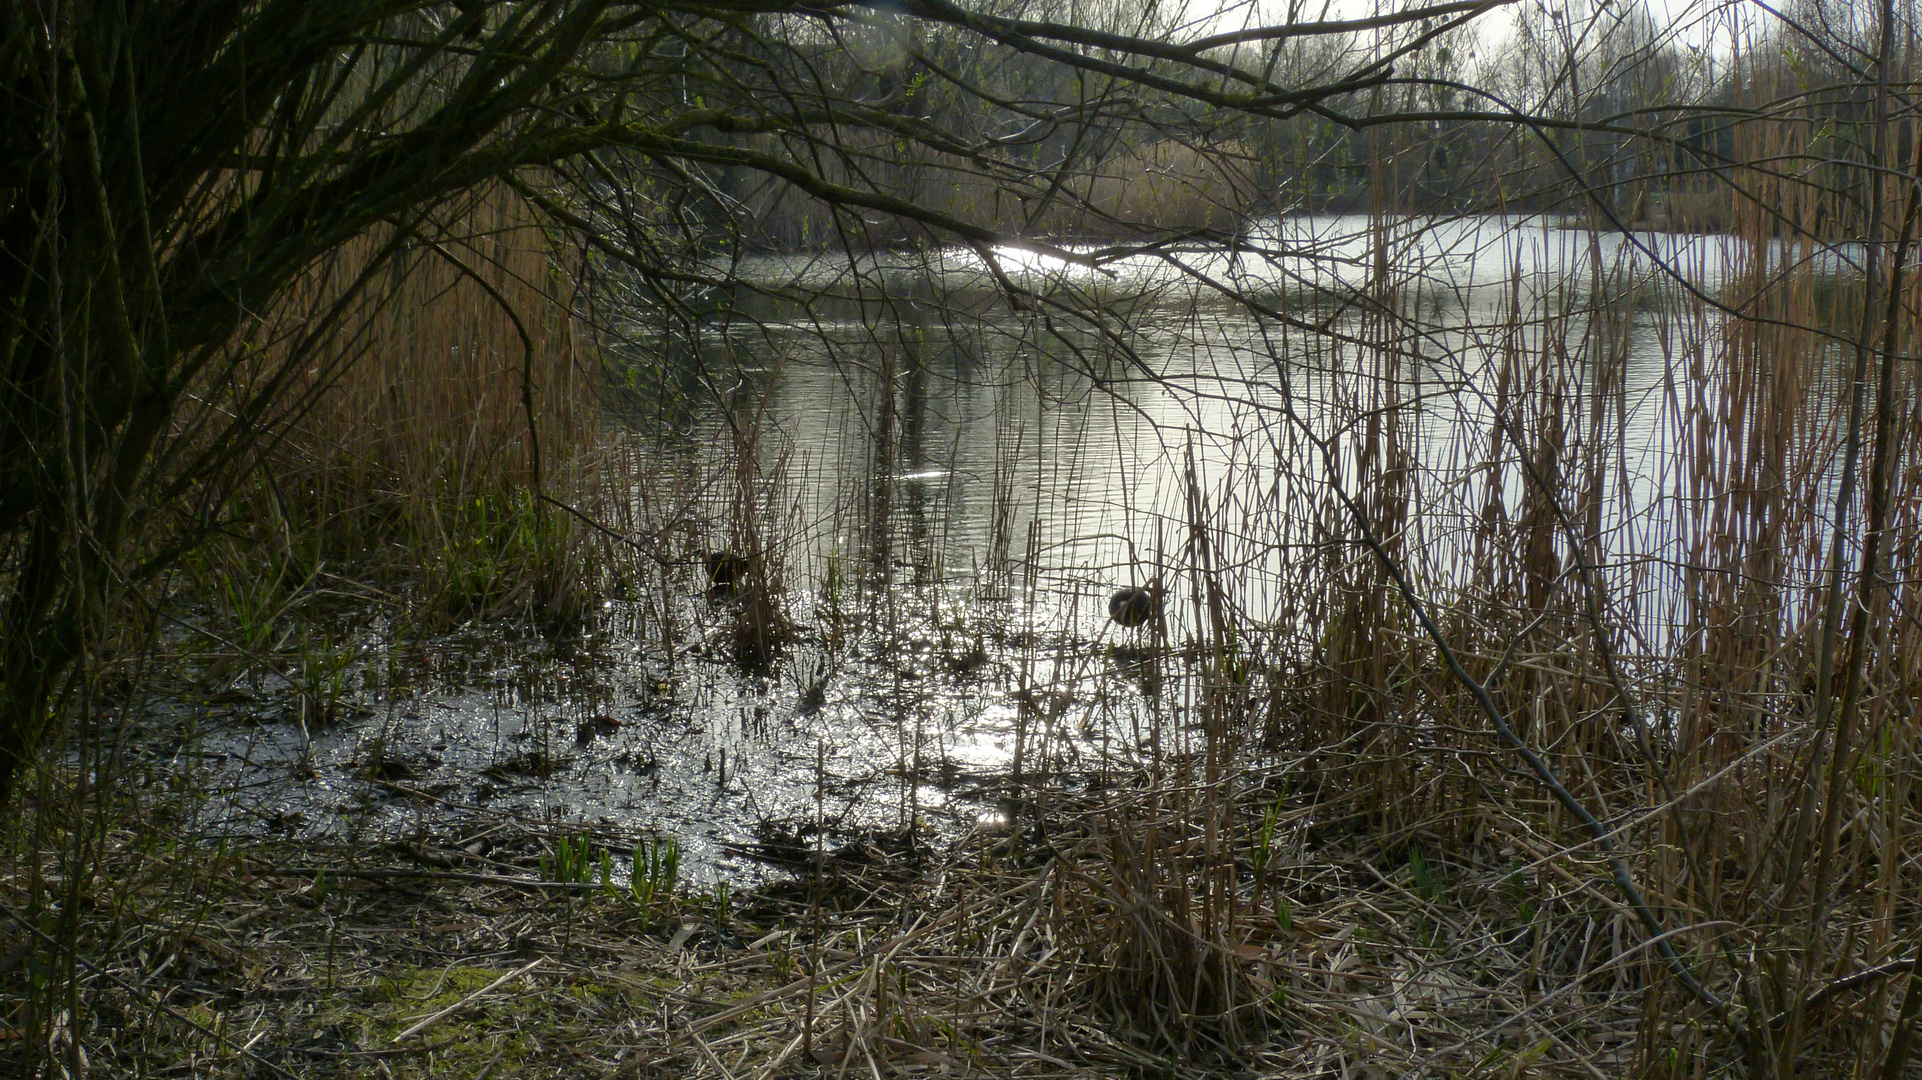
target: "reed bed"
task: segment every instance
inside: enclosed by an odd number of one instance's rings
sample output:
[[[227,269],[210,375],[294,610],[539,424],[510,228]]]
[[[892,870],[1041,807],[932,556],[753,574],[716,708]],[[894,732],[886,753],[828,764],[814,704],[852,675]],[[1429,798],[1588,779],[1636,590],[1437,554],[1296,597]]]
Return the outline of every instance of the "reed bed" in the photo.
[[[556,629],[579,627],[587,605],[633,566],[632,554],[582,522],[583,515],[619,530],[631,522],[630,478],[620,449],[603,439],[605,380],[591,334],[578,317],[579,255],[543,227],[536,213],[511,192],[496,189],[449,209],[446,220],[368,235],[340,251],[268,315],[255,333],[260,371],[280,373],[292,349],[305,357],[282,396],[292,403],[242,495],[251,542],[232,554],[244,564],[264,550],[300,550],[305,571],[328,566],[342,579],[405,593],[406,616],[444,625],[471,619],[527,618]],[[302,340],[304,320],[332,304],[348,309],[322,343]]]
[[[1035,1010],[1127,1029],[1176,1063],[1286,1024],[1284,1009],[1238,953],[1299,906],[1261,888],[1268,857],[1250,850],[1284,815],[1243,795],[1272,780],[1312,821],[1432,888],[1435,859],[1466,870],[1485,909],[1507,888],[1517,935],[1535,936],[1545,894],[1593,905],[1564,916],[1578,945],[1547,983],[1607,1035],[1545,1037],[1528,1048],[1612,1047],[1562,1057],[1575,1072],[1648,1075],[1902,1074],[1916,924],[1907,840],[1917,824],[1907,783],[1916,748],[1914,373],[1897,365],[1862,386],[1896,437],[1850,449],[1850,375],[1864,282],[1813,242],[1781,242],[1783,212],[1812,231],[1837,208],[1757,182],[1770,211],[1752,208],[1732,237],[1666,255],[1677,276],[1654,273],[1596,225],[1547,232],[1575,255],[1562,279],[1505,273],[1495,301],[1450,292],[1409,234],[1435,226],[1380,213],[1339,333],[1295,336],[1283,322],[1201,374],[1141,362],[1142,379],[1186,411],[1164,441],[1214,441],[1165,496],[1124,494],[1153,486],[1145,474],[1118,483],[1130,560],[1089,568],[1086,545],[1042,546],[1050,491],[1074,491],[1080,480],[997,467],[991,561],[1014,598],[1082,592],[1085,578],[1162,579],[1179,613],[1138,670],[1130,780],[1087,770],[1071,732],[1105,722],[1100,653],[1046,635],[1035,617],[1076,619],[1075,607],[1015,606],[1015,800],[1018,816],[1049,842],[1057,953],[1086,959],[1070,1007],[1049,996]],[[1441,986],[1490,986],[1481,958],[1493,931],[1456,927],[1430,946]],[[1067,377],[1033,368],[1034,399],[1066,403],[1107,377],[1084,342],[1054,330]],[[1880,349],[1902,355],[1916,315],[1914,271],[1900,267],[1874,310]],[[1360,1067],[1530,1070],[1490,1049],[1445,1068],[1372,1045]],[[1877,500],[1885,513],[1881,567],[1860,584],[1861,526]],[[1881,493],[1842,490],[1844,461],[1883,454]],[[1064,406],[1061,428],[1022,427],[1010,441],[1083,440],[1087,418]],[[1118,350],[1168,330],[1123,322]],[[1084,806],[1070,776],[1101,788]]]
[[[1047,836],[978,833],[924,866],[878,863],[854,848],[829,853],[799,885],[736,897],[692,891],[649,911],[614,890],[535,876],[559,837],[510,821],[469,821],[458,831],[377,848],[216,849],[149,831],[113,830],[102,849],[106,903],[86,924],[87,960],[76,977],[92,1009],[115,1022],[83,1033],[55,1024],[51,1038],[82,1038],[92,1068],[222,1075],[604,1075],[729,1077],[859,1073],[1069,1077],[1123,1074],[1214,1076],[1226,1068],[1277,1076],[1388,1075],[1411,1069],[1490,1075],[1611,1076],[1636,1059],[1644,996],[1631,993],[1633,960],[1597,965],[1593,959],[1624,935],[1622,913],[1591,887],[1580,859],[1530,857],[1552,838],[1490,835],[1507,858],[1473,866],[1415,840],[1396,853],[1314,825],[1318,807],[1254,783],[1247,804],[1267,821],[1259,861],[1264,904],[1242,902],[1215,925],[1189,892],[1207,872],[1206,840],[1168,806],[1179,795],[1166,787],[1056,805]],[[1160,851],[1127,850],[1144,827],[1162,838]]]
[[[381,777],[382,791],[423,807],[415,836],[377,849],[210,848],[183,832],[106,830],[90,841],[108,900],[54,905],[81,880],[46,844],[16,836],[7,918],[66,918],[69,1006],[30,1030],[101,1059],[209,1075],[323,1071],[410,1074],[1181,1076],[1900,1076],[1918,1003],[1914,771],[1922,688],[1914,562],[1922,534],[1916,373],[1898,364],[1862,391],[1892,435],[1850,450],[1854,343],[1866,308],[1898,356],[1913,336],[1917,272],[1899,266],[1873,308],[1861,279],[1776,236],[1774,214],[1747,217],[1729,240],[1676,255],[1688,285],[1648,271],[1594,225],[1541,233],[1576,255],[1549,281],[1512,269],[1476,293],[1449,285],[1407,220],[1377,208],[1343,317],[1316,334],[1274,319],[1187,371],[1140,362],[1145,349],[1219,332],[1208,311],[1094,303],[1082,327],[1016,325],[1023,365],[992,386],[991,490],[977,573],[957,595],[914,477],[960,470],[964,446],[928,442],[928,319],[870,316],[811,359],[873,392],[816,447],[781,429],[775,400],[790,352],[759,356],[732,337],[700,357],[719,453],[595,441],[595,398],[564,324],[508,319],[503,296],[538,306],[552,249],[488,245],[491,288],[461,291],[476,261],[429,252],[398,287],[421,311],[363,323],[357,350],[420,364],[318,367],[312,409],[263,471],[330,550],[372,559],[398,538],[433,554],[410,586],[445,618],[579,621],[593,573],[641,613],[631,636],[673,676],[727,666],[748,686],[792,685],[800,717],[861,664],[881,672],[861,686],[901,727],[899,835],[829,845],[819,817],[796,882],[733,898],[714,888],[655,901],[551,870],[587,852],[630,874],[649,840],[609,828],[505,818]],[[994,780],[1003,820],[935,844],[918,830],[918,784],[937,773],[910,682],[986,680],[1014,714],[1009,773]],[[1094,425],[1163,404],[1153,482],[1122,464],[1104,535],[1058,541],[1090,479]],[[1160,583],[1165,610],[1134,639],[1087,627],[1114,581]],[[1858,587],[1859,527],[1880,506],[1883,563]],[[639,545],[629,571],[588,568],[587,544]],[[525,235],[502,208],[470,219],[486,237]],[[1838,462],[1854,453],[1863,479],[1846,495]],[[29,981],[26,946],[0,974]],[[71,776],[62,798],[101,798]]]
[[[1180,250],[1140,287],[1015,263],[948,291],[930,259],[866,253],[830,288],[735,281],[752,243],[922,246],[928,228],[716,175],[696,181],[723,225],[688,216],[675,186],[582,184],[603,248],[673,273],[621,298],[621,273],[549,232],[522,198],[495,188],[435,220],[391,225],[348,245],[257,321],[235,365],[203,387],[162,481],[185,573],[136,598],[141,624],[72,691],[73,736],[39,768],[24,812],[0,825],[0,1060],[49,1075],[884,1076],[1853,1076],[1912,1076],[1922,976],[1917,769],[1922,748],[1922,387],[1913,357],[1922,275],[1913,265],[1922,194],[1849,178],[1861,116],[1774,104],[1661,143],[1760,164],[1666,179],[1666,195],[1586,188],[1632,158],[1557,127],[1554,159],[1489,140],[1490,173],[1456,184],[1434,146],[1348,135],[1294,165],[1369,210],[1267,267],[1250,206],[1283,205],[1294,173],[1227,122],[1184,140],[1172,115],[1070,168],[990,179],[977,158],[898,159],[900,139],[855,137],[821,180],[894,179],[910,198],[1033,235],[1212,238],[1234,229],[1228,270]],[[713,724],[699,797],[767,797],[728,788],[730,747],[802,731],[837,706],[898,757],[846,785],[899,794],[893,829],[830,827],[826,738],[817,741],[812,819],[764,817],[758,846],[796,874],[746,894],[679,881],[664,838],[572,813],[553,736]],[[573,657],[494,679],[494,778],[525,791],[555,780],[545,815],[498,812],[398,748],[454,626]],[[375,840],[222,814],[199,768],[199,723],[338,729],[378,715],[350,767],[325,777],[303,756],[229,783],[352,792],[391,823]],[[1009,728],[1005,770],[972,778],[980,826],[937,834],[922,813],[925,788],[961,802],[938,707],[972,695]],[[1494,276],[1464,284],[1431,238],[1474,236],[1475,220],[1413,216],[1410,190],[1434,206],[1482,196],[1565,212],[1516,236]],[[663,435],[612,426],[601,314],[651,294],[666,331],[615,344]],[[797,423],[781,411],[792,370],[811,365],[851,388],[846,411]],[[1788,102],[1803,90],[1766,60],[1732,73],[1728,101]],[[991,477],[977,545],[948,536],[965,466]],[[1122,629],[1100,620],[1107,591],[1151,585],[1160,608]],[[1625,237],[1627,223],[1719,227],[1714,240]],[[1915,133],[1877,113],[1873,154]],[[640,688],[623,701],[599,673],[628,664]],[[595,762],[661,775],[635,746]],[[940,406],[983,403],[939,442]],[[740,148],[780,149],[776,136],[734,131]]]
[[[1326,338],[1271,328],[1194,380],[1158,384],[1194,422],[1168,434],[1156,482],[1120,486],[1126,542],[1049,546],[1077,510],[1049,494],[1086,485],[1071,454],[1038,461],[1047,441],[1086,445],[1099,371],[1035,364],[996,412],[984,564],[961,597],[950,589],[905,478],[962,451],[920,442],[914,352],[880,330],[865,331],[893,357],[862,376],[889,388],[815,460],[775,420],[776,371],[716,399],[725,453],[691,459],[633,449],[650,479],[601,505],[654,547],[624,597],[643,613],[631,636],[681,679],[711,664],[743,669],[743,685],[792,686],[801,715],[864,665],[882,665],[862,686],[901,724],[899,835],[813,840],[796,882],[734,897],[709,887],[642,904],[592,879],[598,852],[626,874],[649,840],[606,828],[501,817],[382,776],[382,791],[423,808],[413,838],[372,849],[309,845],[295,864],[267,839],[212,849],[182,830],[103,831],[92,858],[112,898],[79,910],[47,902],[75,885],[52,847],[18,838],[8,917],[70,911],[72,1002],[112,1024],[46,1018],[43,1038],[84,1040],[89,1057],[213,1075],[294,1072],[765,1077],[792,1075],[1706,1076],[1754,1073],[1757,1054],[1809,1075],[1875,1075],[1911,1017],[1913,770],[1918,665],[1910,566],[1918,536],[1912,374],[1890,389],[1911,429],[1888,481],[1890,567],[1862,638],[1854,729],[1824,746],[1821,695],[1825,572],[1846,406],[1843,350],[1821,335],[1856,287],[1755,231],[1723,248],[1714,293],[1673,289],[1587,247],[1585,280],[1502,282],[1495,297],[1436,304],[1422,264],[1380,217],[1358,315]],[[1003,820],[939,843],[919,832],[916,787],[940,770],[912,688],[937,677],[988,680],[1014,707],[1011,769],[995,783]],[[1161,582],[1163,616],[1134,639],[1085,631],[1087,579]],[[495,461],[527,462],[515,404],[495,398]],[[334,475],[363,478],[356,506],[378,503],[376,456],[346,456]],[[750,559],[743,579],[709,592],[714,553]],[[1126,328],[1080,340],[1079,359],[1137,345]],[[1630,337],[1654,333],[1663,365],[1635,369]],[[1286,358],[1284,396],[1248,396]],[[532,614],[533,586],[493,602]],[[333,424],[360,423],[391,383]],[[1646,453],[1630,455],[1629,426],[1650,428]],[[583,850],[586,879],[552,877]]]
[[[1847,312],[1862,310],[1861,281],[1818,271],[1811,247],[1780,244],[1757,219],[1711,268],[1715,296],[1631,277],[1595,258],[1588,291],[1563,284],[1530,301],[1517,284],[1485,324],[1432,321],[1420,311],[1420,269],[1399,256],[1380,256],[1347,341],[1291,342],[1332,375],[1320,385],[1303,378],[1284,405],[1291,430],[1239,459],[1240,479],[1216,488],[1221,515],[1193,514],[1185,564],[1169,567],[1205,599],[1190,622],[1188,711],[1207,734],[1189,750],[1194,769],[1248,775],[1265,745],[1296,749],[1343,779],[1324,809],[1383,839],[1425,835],[1452,859],[1485,860],[1491,833],[1538,865],[1562,856],[1586,865],[1570,879],[1607,891],[1621,925],[1595,915],[1574,986],[1590,971],[1611,973],[1604,1009],[1642,998],[1639,1075],[1697,1075],[1771,1059],[1781,1072],[1902,1069],[1903,986],[1916,925],[1905,839],[1917,825],[1908,790],[1919,710],[1912,577],[1915,388],[1910,370],[1879,379],[1883,415],[1909,435],[1883,442],[1883,494],[1841,491],[1849,424]],[[1222,879],[1163,911],[1249,893],[1248,876],[1218,834],[1261,827],[1218,806],[1193,826],[1223,853],[1200,856]],[[1649,293],[1668,312],[1660,376],[1629,386],[1626,312]],[[1264,452],[1285,447],[1278,459],[1321,481],[1321,498],[1253,508],[1237,492],[1278,486]],[[1890,561],[1859,584],[1860,533],[1836,537],[1838,512],[1862,519],[1883,499]],[[1438,426],[1415,407],[1417,365],[1438,368],[1453,409]],[[1904,269],[1887,310],[1885,347],[1908,339],[1916,293]],[[1217,569],[1256,566],[1277,549],[1321,552],[1281,564],[1282,582]],[[1222,994],[1227,974],[1153,992],[1163,1002]],[[1846,631],[1828,604],[1839,579],[1859,590]],[[1652,448],[1631,461],[1623,432],[1633,422],[1653,429]],[[1265,620],[1276,595],[1303,598],[1283,620]],[[1141,825],[1129,844],[1151,850],[1158,825]],[[1646,1026],[1669,1014],[1684,1018],[1665,1035]],[[1649,955],[1657,930],[1677,956]],[[1533,771],[1543,787],[1508,786]]]

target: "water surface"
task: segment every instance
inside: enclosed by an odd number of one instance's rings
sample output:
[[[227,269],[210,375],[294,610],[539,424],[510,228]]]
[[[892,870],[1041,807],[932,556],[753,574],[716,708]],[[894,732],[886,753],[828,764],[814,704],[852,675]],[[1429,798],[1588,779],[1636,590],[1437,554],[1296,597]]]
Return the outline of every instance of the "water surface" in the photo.
[[[1107,622],[1111,591],[1160,579],[1168,597],[1163,645],[1177,651],[1210,617],[1207,581],[1238,625],[1298,635],[1309,664],[1318,565],[1361,557],[1330,480],[1372,509],[1424,588],[1445,596],[1474,553],[1474,523],[1496,506],[1517,514],[1526,499],[1521,469],[1490,467],[1495,446],[1539,437],[1544,416],[1594,418],[1563,432],[1566,497],[1592,499],[1602,557],[1632,566],[1620,604],[1626,637],[1653,648],[1677,621],[1673,583],[1701,546],[1703,437],[1683,421],[1715,368],[1726,319],[1715,307],[1747,253],[1726,236],[1597,235],[1550,220],[1308,218],[1256,223],[1236,246],[1071,261],[1014,249],[865,255],[755,257],[735,266],[743,286],[703,297],[712,315],[692,327],[636,306],[615,351],[639,391],[619,403],[611,433],[646,463],[634,510],[674,568],[640,596],[609,601],[594,634],[563,649],[490,629],[377,654],[385,670],[412,673],[359,694],[352,717],[325,730],[296,722],[268,687],[225,708],[187,748],[230,785],[224,812],[235,828],[388,837],[503,813],[599,828],[611,836],[676,835],[697,879],[765,873],[756,851],[886,834],[910,847],[1002,821],[1017,769],[1096,785],[1145,767],[1190,739],[1191,703],[1172,657],[1152,672],[1134,662],[1157,639]],[[765,553],[795,639],[765,670],[743,669],[729,644],[742,601],[706,588],[706,552],[750,547]],[[1548,356],[1560,381],[1527,375]]]

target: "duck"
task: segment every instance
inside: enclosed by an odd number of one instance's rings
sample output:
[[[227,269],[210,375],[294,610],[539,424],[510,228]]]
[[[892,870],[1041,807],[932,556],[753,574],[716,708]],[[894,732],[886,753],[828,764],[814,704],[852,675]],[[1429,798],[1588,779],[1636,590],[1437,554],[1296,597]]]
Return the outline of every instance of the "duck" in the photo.
[[[727,550],[711,551],[705,557],[709,586],[713,591],[721,593],[734,593],[743,590],[754,569],[753,559]]]
[[[1108,609],[1111,620],[1119,626],[1130,629],[1138,628],[1155,620],[1160,613],[1162,601],[1162,591],[1159,581],[1152,581],[1147,585],[1124,588],[1113,593],[1109,600]]]

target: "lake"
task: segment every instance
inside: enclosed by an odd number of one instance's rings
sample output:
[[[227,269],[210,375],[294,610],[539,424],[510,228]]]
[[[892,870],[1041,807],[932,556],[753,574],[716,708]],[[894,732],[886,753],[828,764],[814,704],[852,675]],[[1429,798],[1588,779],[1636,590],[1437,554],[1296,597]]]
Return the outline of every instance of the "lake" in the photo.
[[[275,686],[214,707],[177,751],[205,764],[213,820],[235,830],[393,838],[424,830],[482,834],[498,814],[592,827],[613,838],[673,834],[696,880],[754,879],[809,845],[907,848],[1005,824],[1015,796],[1037,781],[1099,788],[1191,747],[1203,700],[1192,679],[1196,640],[1257,636],[1278,680],[1317,665],[1334,582],[1369,559],[1329,479],[1364,508],[1425,594],[1444,600],[1510,577],[1517,594],[1565,588],[1578,534],[1610,580],[1611,615],[1625,651],[1652,663],[1700,620],[1698,576],[1758,549],[1729,493],[1774,468],[1814,477],[1798,510],[1767,539],[1784,582],[1811,576],[1834,425],[1799,421],[1770,443],[1727,406],[1752,359],[1787,381],[1772,397],[1816,418],[1833,412],[1835,346],[1738,341],[1721,306],[1762,266],[1818,282],[1845,272],[1851,251],[1754,250],[1726,236],[1596,234],[1543,218],[1380,221],[1329,216],[1256,223],[1237,245],[1095,259],[1095,249],[747,257],[725,267],[728,288],[688,288],[678,313],[639,300],[615,311],[611,357],[621,377],[608,428],[636,485],[626,518],[663,564],[573,643],[480,626],[435,642],[371,643],[357,714],[326,730],[305,729],[274,703]],[[740,664],[730,641],[747,601],[709,587],[707,555],[729,550],[763,558],[774,605],[794,633],[770,663]],[[1163,627],[1123,629],[1107,619],[1112,591],[1157,580],[1165,587]],[[1787,587],[1772,617],[1793,624],[1804,601]],[[1558,503],[1531,496],[1530,468],[1560,494]]]

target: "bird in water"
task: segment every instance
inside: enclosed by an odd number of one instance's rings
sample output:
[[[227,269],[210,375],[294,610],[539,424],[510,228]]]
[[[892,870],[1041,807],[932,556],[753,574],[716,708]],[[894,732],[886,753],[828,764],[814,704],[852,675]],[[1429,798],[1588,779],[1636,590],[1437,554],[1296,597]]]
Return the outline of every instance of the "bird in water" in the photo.
[[[755,568],[753,558],[726,550],[709,552],[706,557],[706,565],[710,589],[718,593],[737,593],[743,590]]]
[[[1138,628],[1151,622],[1160,614],[1162,598],[1160,583],[1156,581],[1144,586],[1124,588],[1112,594],[1109,600],[1108,610],[1112,621],[1124,628]]]

